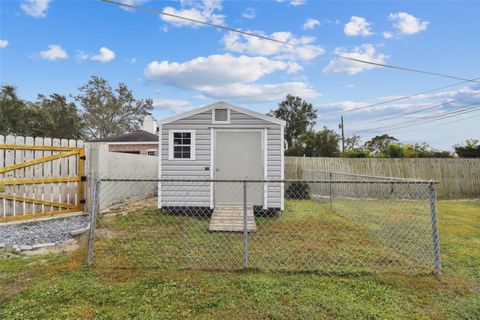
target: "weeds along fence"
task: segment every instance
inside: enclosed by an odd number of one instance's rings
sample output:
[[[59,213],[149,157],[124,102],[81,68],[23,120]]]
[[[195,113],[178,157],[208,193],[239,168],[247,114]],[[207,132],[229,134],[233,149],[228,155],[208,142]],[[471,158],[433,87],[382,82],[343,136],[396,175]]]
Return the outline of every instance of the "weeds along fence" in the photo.
[[[435,182],[420,180],[390,179],[379,177],[367,177],[329,173],[313,180],[279,181],[247,180],[243,181],[166,179],[90,178],[92,197],[92,217],[88,261],[98,267],[115,268],[159,268],[165,270],[197,269],[204,270],[230,270],[249,269],[265,271],[298,272],[314,272],[322,274],[404,273],[418,274],[441,273],[436,210]],[[159,190],[142,198],[122,198],[122,193],[128,194],[128,189]],[[99,201],[112,204],[107,210],[97,211]]]

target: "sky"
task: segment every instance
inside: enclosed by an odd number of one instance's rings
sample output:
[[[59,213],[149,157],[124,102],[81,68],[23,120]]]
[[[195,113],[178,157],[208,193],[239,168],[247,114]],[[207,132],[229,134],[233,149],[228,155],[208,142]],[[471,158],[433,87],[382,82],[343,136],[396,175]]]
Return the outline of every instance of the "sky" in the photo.
[[[34,101],[38,94],[58,93],[71,96],[94,75],[107,79],[113,87],[124,81],[138,99],[152,98],[155,104],[153,115],[159,119],[219,101],[223,101],[264,113],[275,108],[287,94],[299,95],[318,109],[317,130],[325,126],[337,131],[340,115],[344,116],[346,135],[359,134],[364,141],[375,135],[387,133],[396,137],[403,143],[427,143],[436,148],[451,150],[453,145],[469,138],[480,138],[480,110],[474,109],[480,102],[480,83],[378,67],[342,59],[338,55],[380,63],[441,73],[467,79],[480,78],[480,1],[329,1],[297,0],[241,1],[204,0],[190,1],[117,0],[125,3],[137,5],[258,34],[295,44],[290,46],[151,13],[124,8],[100,1],[38,0],[7,1],[0,1],[0,83],[15,85],[21,98]],[[442,87],[446,88],[404,99],[354,111],[354,109]]]

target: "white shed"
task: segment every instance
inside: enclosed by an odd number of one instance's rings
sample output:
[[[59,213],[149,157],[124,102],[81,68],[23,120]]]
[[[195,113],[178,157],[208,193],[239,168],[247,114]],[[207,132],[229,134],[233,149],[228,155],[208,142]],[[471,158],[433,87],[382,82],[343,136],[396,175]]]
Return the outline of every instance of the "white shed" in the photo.
[[[159,178],[165,180],[183,179],[203,180],[203,183],[181,183],[167,182],[159,183],[158,208],[187,207],[213,209],[221,205],[243,205],[243,183],[212,183],[205,180],[283,180],[284,176],[284,121],[260,113],[223,102],[219,102],[159,121]],[[283,210],[283,183],[250,183],[247,193],[248,206],[259,206],[265,209]]]

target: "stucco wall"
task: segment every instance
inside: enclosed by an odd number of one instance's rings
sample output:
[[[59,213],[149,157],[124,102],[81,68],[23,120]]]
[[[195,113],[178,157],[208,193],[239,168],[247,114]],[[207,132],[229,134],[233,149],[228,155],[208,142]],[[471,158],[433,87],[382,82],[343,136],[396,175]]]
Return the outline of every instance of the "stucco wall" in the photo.
[[[134,179],[157,179],[158,175],[158,158],[153,156],[132,154],[113,152],[109,152],[107,143],[86,143],[87,152],[88,174],[103,178]],[[135,182],[101,181],[100,206],[102,210],[116,204],[146,197],[156,195],[157,191],[157,182]]]

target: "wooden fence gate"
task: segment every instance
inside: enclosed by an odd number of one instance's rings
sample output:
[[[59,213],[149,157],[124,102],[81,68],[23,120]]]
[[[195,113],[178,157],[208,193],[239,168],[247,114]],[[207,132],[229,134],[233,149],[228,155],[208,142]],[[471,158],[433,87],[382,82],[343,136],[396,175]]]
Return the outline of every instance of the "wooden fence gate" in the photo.
[[[19,136],[0,136],[0,222],[28,219],[83,211],[84,201],[84,167],[85,161],[83,141],[77,140],[23,137]]]

